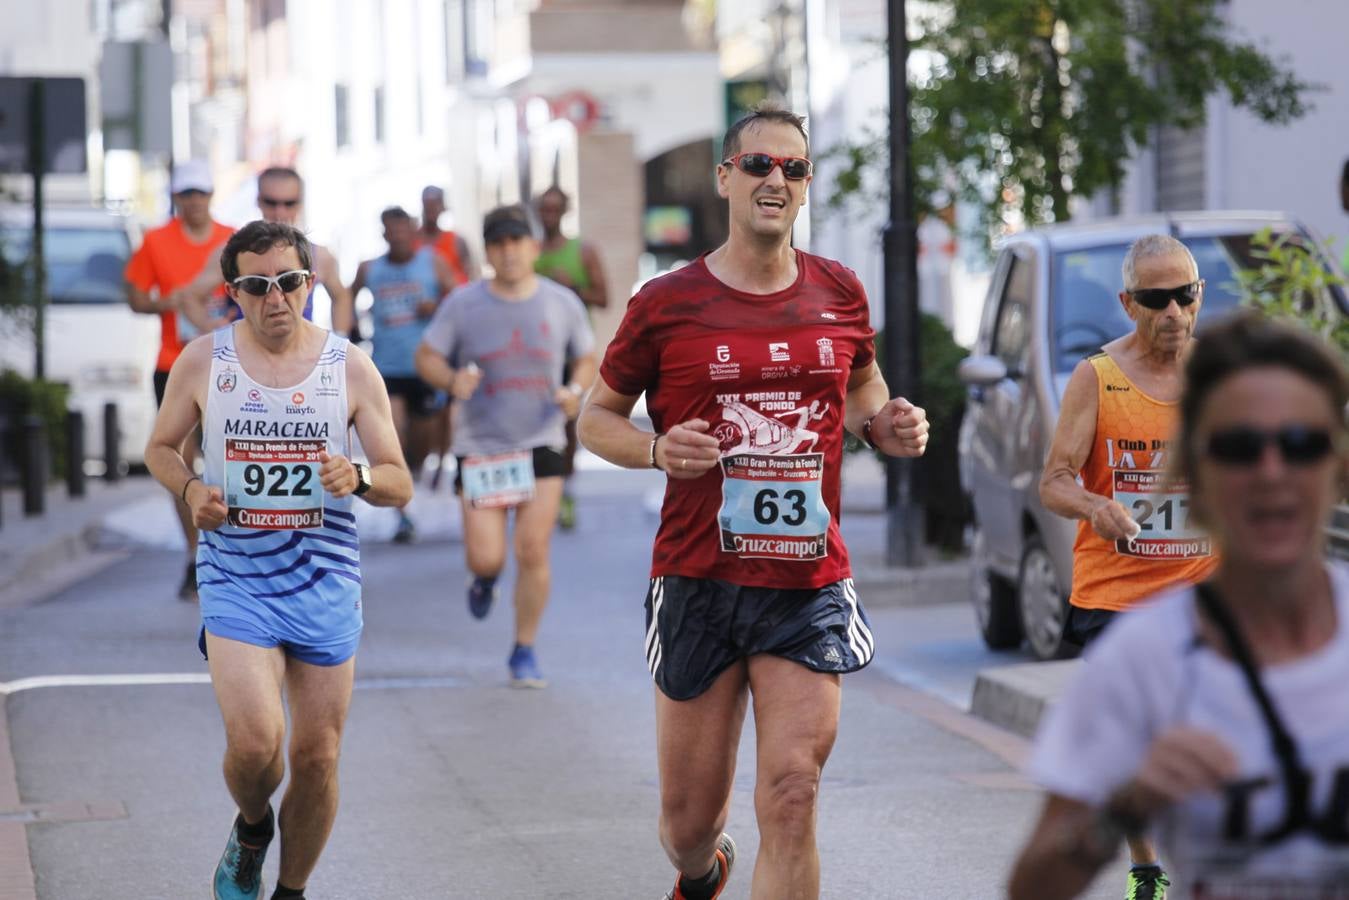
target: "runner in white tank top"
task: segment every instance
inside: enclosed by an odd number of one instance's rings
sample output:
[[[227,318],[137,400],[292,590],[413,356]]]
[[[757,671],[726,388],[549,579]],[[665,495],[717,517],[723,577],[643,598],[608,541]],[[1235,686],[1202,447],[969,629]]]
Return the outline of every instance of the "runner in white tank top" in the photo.
[[[225,781],[240,811],[212,882],[216,900],[257,900],[262,894],[261,866],[276,825],[269,799],[284,776],[279,759],[296,762],[282,808],[281,862],[276,897],[300,897],[336,816],[336,762],[352,686],[354,656],[361,629],[359,554],[352,507],[354,494],[380,507],[406,504],[413,488],[393,426],[383,383],[368,356],[301,317],[313,280],[311,247],[302,233],[288,225],[257,221],[236,232],[222,252],[221,266],[230,295],[243,311],[243,321],[190,343],[170,372],[165,395],[145,459],[157,479],[187,505],[202,536],[197,560],[203,620],[200,644],[208,660],[226,732]],[[181,458],[181,443],[200,421],[207,455],[204,478],[194,475]],[[354,426],[370,465],[348,460],[348,428]],[[288,729],[281,685],[291,708]]]

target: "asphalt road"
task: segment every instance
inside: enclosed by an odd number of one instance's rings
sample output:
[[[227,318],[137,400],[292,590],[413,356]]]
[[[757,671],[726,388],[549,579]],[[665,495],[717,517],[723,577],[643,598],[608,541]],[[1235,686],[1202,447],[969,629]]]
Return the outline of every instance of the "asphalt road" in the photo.
[[[364,550],[366,624],[342,765],[342,807],[332,839],[308,889],[310,898],[601,898],[657,900],[673,877],[655,836],[657,806],[652,689],[644,667],[642,601],[655,522],[648,496],[660,483],[656,472],[588,472],[578,476],[579,526],[554,544],[554,597],[537,647],[550,686],[545,691],[515,691],[505,685],[511,637],[509,608],[497,608],[485,623],[470,619],[464,604],[465,570],[446,495],[421,499],[426,539],[408,548],[371,541]],[[127,514],[148,543],[123,562],[37,606],[0,613],[0,676],[39,897],[45,900],[100,898],[204,898],[234,810],[219,773],[224,734],[196,644],[196,608],[173,599],[182,556],[152,545],[172,528],[142,509]],[[982,650],[964,602],[905,608],[887,605],[884,588],[872,588],[869,601],[879,650],[875,664],[846,680],[840,737],[824,778],[819,825],[825,899],[928,898],[983,900],[1002,896],[1007,870],[1039,806],[1038,795],[1016,774],[1026,743],[963,713],[976,669],[1005,659]],[[757,841],[752,808],[753,724],[747,724],[730,825],[743,857],[723,900],[745,900]],[[852,545],[878,540],[878,516],[844,517]],[[1092,897],[1120,897],[1123,874],[1113,871]]]

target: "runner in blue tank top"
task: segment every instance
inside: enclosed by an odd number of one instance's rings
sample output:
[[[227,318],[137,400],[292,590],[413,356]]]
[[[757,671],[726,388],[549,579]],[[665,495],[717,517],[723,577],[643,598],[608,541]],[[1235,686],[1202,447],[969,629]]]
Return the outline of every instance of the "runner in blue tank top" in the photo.
[[[145,458],[151,473],[188,507],[202,535],[196,561],[203,626],[199,638],[225,722],[225,782],[240,810],[212,882],[216,900],[255,900],[262,895],[261,866],[277,822],[269,800],[283,778],[283,759],[292,761],[291,779],[281,806],[281,858],[276,897],[301,897],[337,813],[336,759],[353,683],[354,657],[362,628],[359,548],[352,508],[354,495],[378,506],[401,506],[411,497],[412,481],[403,461],[382,380],[369,357],[340,338],[304,320],[301,313],[314,279],[312,248],[302,233],[289,225],[255,221],[234,234],[221,256],[222,273],[244,319],[191,342],[173,366]],[[204,437],[206,477],[194,475],[181,456],[182,442],[200,421]],[[353,424],[370,465],[350,461],[349,429]],[[290,705],[289,753],[283,745],[287,729],[282,687]]]
[[[372,293],[372,358],[384,380],[392,405],[393,418],[410,470],[416,478],[436,436],[437,416],[445,401],[418,377],[413,358],[423,332],[443,297],[455,288],[455,280],[448,266],[431,247],[418,247],[415,224],[409,214],[400,207],[390,207],[381,214],[388,251],[385,255],[361,263],[349,292],[354,299],[364,287]],[[411,542],[414,534],[412,521],[403,510],[394,541]]]

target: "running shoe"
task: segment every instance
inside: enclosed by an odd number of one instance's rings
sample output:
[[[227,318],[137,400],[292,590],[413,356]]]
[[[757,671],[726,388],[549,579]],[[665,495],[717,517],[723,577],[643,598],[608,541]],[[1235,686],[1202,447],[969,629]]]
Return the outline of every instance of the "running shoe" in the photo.
[[[188,564],[183,580],[178,591],[178,598],[185,602],[195,603],[199,601],[197,579],[196,564],[194,560]]]
[[[576,507],[574,498],[568,494],[564,494],[561,499],[559,510],[558,525],[564,530],[572,530],[576,524]]]
[[[720,871],[719,881],[711,896],[711,900],[720,897],[725,888],[732,870],[736,854],[736,846],[732,838],[727,834],[723,832],[718,839],[717,843],[716,856]],[[664,895],[663,900],[687,900],[686,896],[681,889],[682,874],[677,880],[673,889]]]
[[[1149,866],[1138,866],[1131,869],[1129,873],[1125,900],[1165,900],[1170,883],[1161,867],[1156,865]]]
[[[412,521],[404,512],[400,511],[400,520],[392,539],[394,543],[405,544],[412,543],[415,539],[415,527]]]
[[[238,820],[236,819],[224,852],[215,872],[213,884],[213,900],[259,900],[264,890],[262,871],[268,845],[256,847],[243,843],[238,836]]]
[[[545,688],[547,683],[543,677],[537,663],[532,646],[516,645],[508,662],[511,675],[511,686],[519,688]]]
[[[497,594],[497,590],[494,578],[475,577],[470,583],[468,589],[468,608],[473,617],[480,620],[486,618],[489,613]]]

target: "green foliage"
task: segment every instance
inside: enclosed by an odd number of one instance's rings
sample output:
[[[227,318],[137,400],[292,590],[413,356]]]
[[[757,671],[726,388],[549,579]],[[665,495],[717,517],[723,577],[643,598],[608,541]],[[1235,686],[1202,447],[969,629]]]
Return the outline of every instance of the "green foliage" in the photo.
[[[22,459],[22,436],[19,429],[27,415],[37,415],[45,425],[49,451],[50,473],[53,477],[64,471],[67,452],[65,423],[70,391],[68,385],[58,382],[31,380],[12,370],[6,369],[0,372],[0,425],[8,418],[8,431],[5,455],[12,460]]]
[[[990,234],[1006,226],[1068,220],[1069,198],[1120,187],[1126,162],[1158,126],[1193,127],[1203,122],[1206,96],[1222,91],[1265,122],[1284,123],[1305,114],[1304,94],[1313,87],[1231,31],[1222,18],[1220,0],[947,0],[926,5],[912,40],[910,109],[916,202],[920,212],[945,203],[952,192],[979,205]],[[836,210],[886,194],[887,133],[874,130],[824,153],[823,158],[842,162],[844,172],[826,206]]]
[[[924,313],[920,325],[920,394],[918,401],[927,414],[931,428],[927,450],[918,463],[917,490],[925,509],[925,532],[928,543],[951,552],[959,552],[963,546],[964,530],[968,517],[964,495],[960,487],[957,456],[958,434],[965,407],[967,389],[958,378],[957,368],[968,352],[956,342],[952,334],[939,317]],[[879,366],[885,367],[881,354],[883,339],[878,335],[876,342]],[[849,440],[849,450],[867,449],[860,441]]]
[[[1286,233],[1274,236],[1270,228],[1265,228],[1252,238],[1250,255],[1260,263],[1255,267],[1236,271],[1242,302],[1256,307],[1272,317],[1291,320],[1314,331],[1349,355],[1349,319],[1340,312],[1330,288],[1345,281],[1325,268],[1320,255],[1293,234]],[[1332,249],[1328,242],[1324,251],[1328,257]]]

